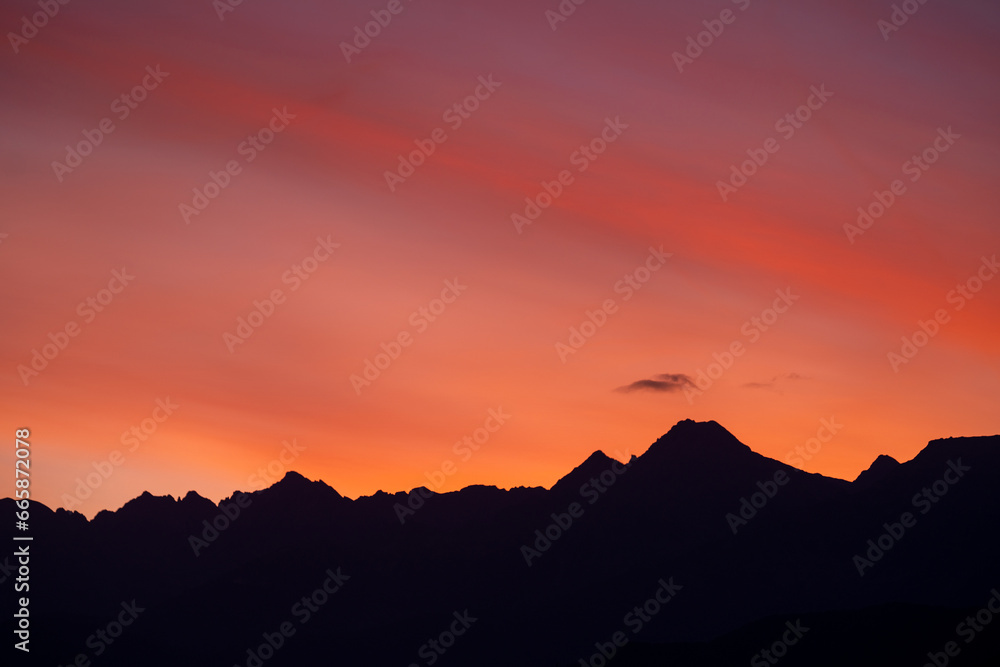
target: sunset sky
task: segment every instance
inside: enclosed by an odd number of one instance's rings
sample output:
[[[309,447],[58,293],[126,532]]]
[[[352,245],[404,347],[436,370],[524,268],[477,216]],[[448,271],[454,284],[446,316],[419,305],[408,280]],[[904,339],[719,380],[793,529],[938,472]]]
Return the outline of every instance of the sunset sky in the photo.
[[[89,516],[143,493],[182,495],[192,489],[214,500],[267,485],[258,469],[294,469],[351,497],[426,485],[447,460],[455,465],[439,492],[474,484],[549,486],[598,448],[617,458],[641,453],[680,419],[716,420],[756,451],[783,461],[831,420],[842,427],[800,468],[852,480],[882,452],[907,461],[932,438],[1000,433],[1000,266],[998,161],[1000,157],[1000,6],[988,1],[928,2],[892,31],[890,2],[586,2],[557,21],[557,2],[460,3],[449,0],[314,2],[68,2],[36,32],[24,26],[39,5],[15,0],[0,7],[5,42],[0,63],[0,283],[3,428],[31,428],[33,498],[57,508],[117,450],[114,471],[73,508]],[[366,364],[402,338],[397,357],[363,383]],[[485,425],[495,429],[476,451],[452,446]],[[875,191],[889,207],[865,229],[856,228],[859,207],[879,212]],[[435,149],[411,171],[399,168],[418,143]],[[269,313],[255,329],[237,329],[257,301]],[[379,17],[388,23],[366,42],[354,31]],[[559,195],[536,216],[525,198],[549,204],[542,182]],[[726,369],[709,367],[735,345],[741,352]]]

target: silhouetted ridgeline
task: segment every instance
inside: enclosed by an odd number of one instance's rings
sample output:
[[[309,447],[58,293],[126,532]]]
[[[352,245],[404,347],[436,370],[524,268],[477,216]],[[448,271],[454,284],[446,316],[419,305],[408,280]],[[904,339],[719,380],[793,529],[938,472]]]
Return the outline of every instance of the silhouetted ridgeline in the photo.
[[[597,451],[550,489],[475,486],[451,493],[378,494],[349,501],[327,485],[292,473],[270,488],[214,504],[192,492],[180,500],[143,494],[115,512],[102,512],[89,522],[80,514],[32,505],[32,662],[69,666],[81,654],[95,666],[427,665],[568,667],[572,665],[925,665],[946,659],[959,667],[1000,663],[1000,436],[934,440],[909,463],[881,457],[853,483],[810,474],[755,453],[715,422],[680,422],[639,457],[620,463]],[[13,500],[0,500],[5,516],[14,515]]]

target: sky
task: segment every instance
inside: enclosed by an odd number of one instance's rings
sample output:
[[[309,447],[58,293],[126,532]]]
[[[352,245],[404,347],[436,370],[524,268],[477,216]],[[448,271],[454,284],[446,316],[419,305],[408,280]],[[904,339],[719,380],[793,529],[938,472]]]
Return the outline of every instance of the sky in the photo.
[[[717,420],[755,451],[813,472],[852,480],[881,453],[908,461],[932,438],[1000,433],[1000,286],[998,209],[1000,6],[986,1],[894,5],[858,1],[562,2],[457,3],[452,0],[309,2],[182,0],[174,3],[68,2],[48,17],[31,1],[13,0],[0,6],[0,213],[0,389],[4,433],[30,429],[32,498],[92,516],[143,493],[221,497],[266,487],[291,468],[353,497],[424,486],[443,493],[473,484],[549,486],[599,448],[617,459],[640,453],[681,419]]]

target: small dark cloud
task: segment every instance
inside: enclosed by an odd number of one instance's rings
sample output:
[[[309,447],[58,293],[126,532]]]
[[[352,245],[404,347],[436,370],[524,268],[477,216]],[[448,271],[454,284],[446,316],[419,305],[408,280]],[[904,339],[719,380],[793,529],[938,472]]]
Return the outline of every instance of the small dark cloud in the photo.
[[[616,389],[615,391],[623,393],[630,393],[636,391],[673,392],[679,391],[688,386],[695,386],[692,378],[685,374],[659,374],[650,379],[642,379]]]
[[[780,375],[772,377],[769,381],[743,383],[742,387],[756,389],[775,389],[777,385],[786,380],[794,380],[807,379],[797,373],[789,373]]]

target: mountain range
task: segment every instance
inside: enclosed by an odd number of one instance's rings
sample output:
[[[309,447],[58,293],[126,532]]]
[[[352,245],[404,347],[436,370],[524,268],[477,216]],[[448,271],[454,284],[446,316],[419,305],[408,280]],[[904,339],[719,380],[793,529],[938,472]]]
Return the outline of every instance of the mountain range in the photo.
[[[93,518],[32,502],[31,584],[32,664],[259,667],[276,665],[525,666],[554,667],[618,665],[998,665],[1000,652],[1000,435],[933,440],[909,462],[881,456],[853,482],[812,474],[756,453],[717,423],[684,420],[628,462],[595,452],[550,488],[470,486],[442,495],[424,488],[348,499],[326,484],[292,472],[269,488],[214,503],[192,491],[182,498],[144,494],[115,511],[103,511]],[[15,578],[12,554],[0,564],[6,579]],[[13,499],[0,502],[6,516],[15,512]]]

